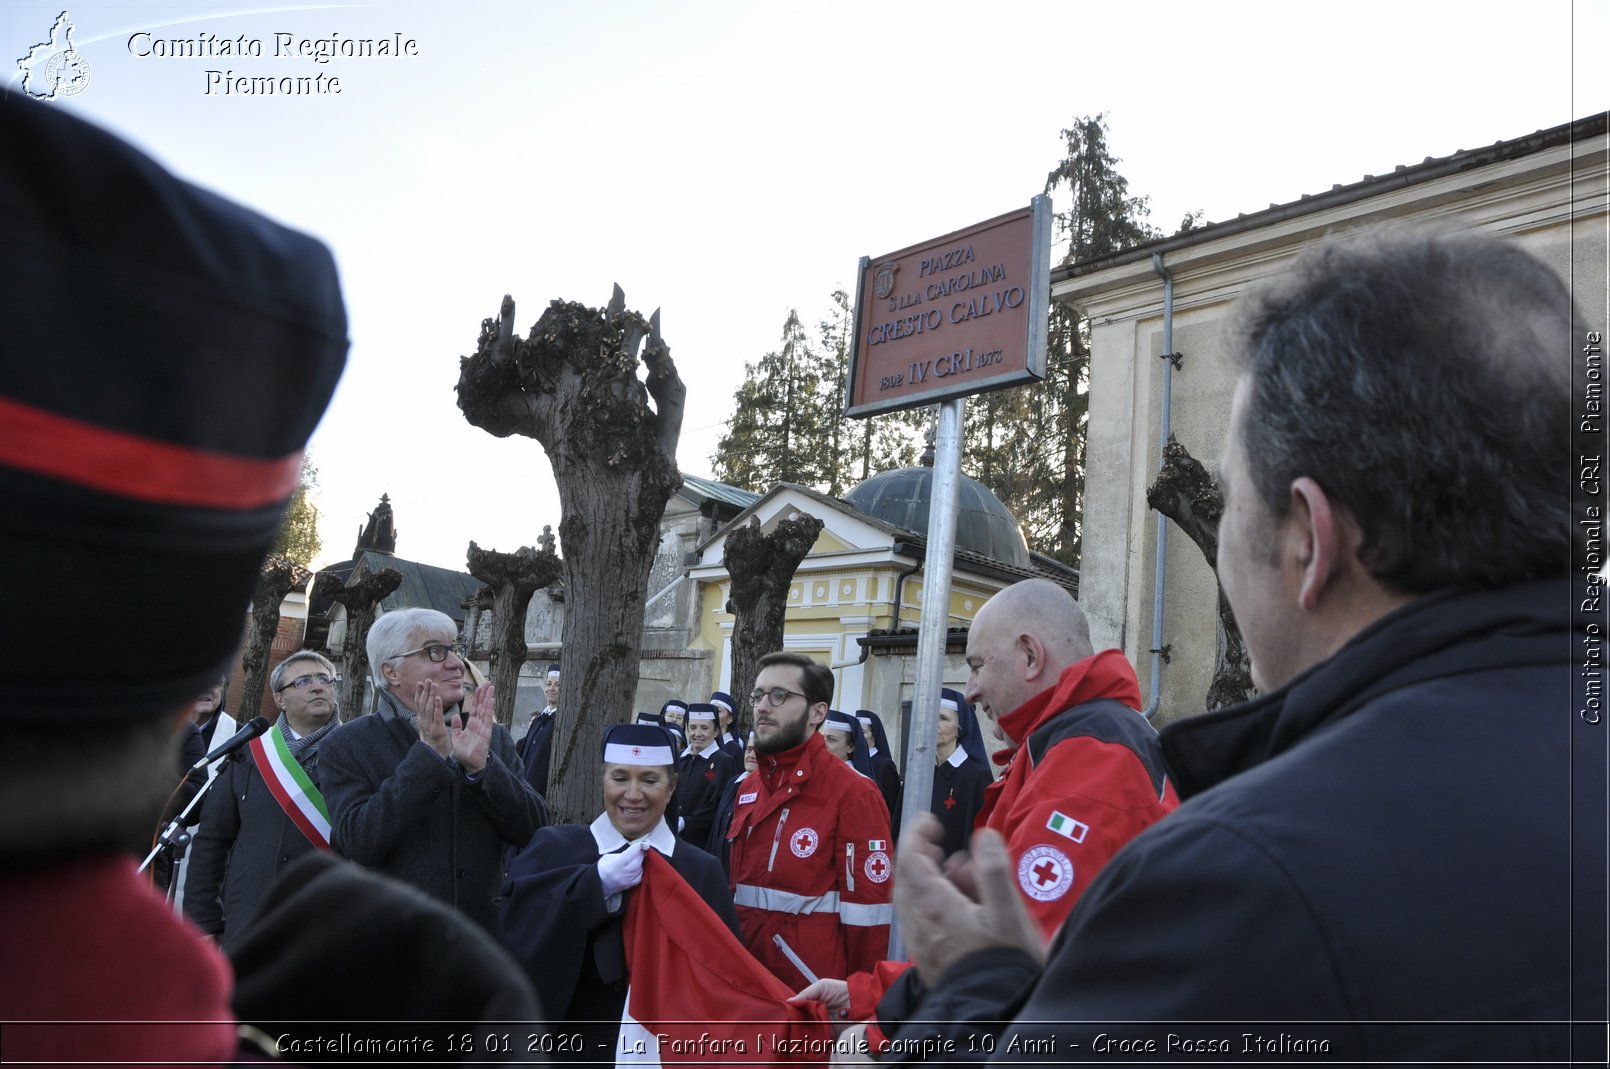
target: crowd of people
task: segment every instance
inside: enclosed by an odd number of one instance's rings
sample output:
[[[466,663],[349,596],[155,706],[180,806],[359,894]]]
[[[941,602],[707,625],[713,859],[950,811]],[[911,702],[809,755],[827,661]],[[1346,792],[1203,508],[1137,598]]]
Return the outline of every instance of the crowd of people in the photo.
[[[1587,330],[1557,273],[1497,237],[1426,235],[1338,242],[1305,256],[1244,306],[1223,484],[1218,575],[1247,642],[1258,698],[1153,730],[1125,655],[1093,646],[1084,613],[1065,588],[1038,578],[1003,588],[980,608],[967,633],[967,680],[940,697],[931,806],[895,842],[903,782],[881,716],[834,709],[834,672],[795,651],[765,655],[754,679],[605,728],[599,764],[599,815],[589,825],[552,825],[546,801],[563,661],[546,671],[544,702],[520,743],[494,721],[492,686],[473,686],[453,619],[419,607],[382,613],[367,634],[376,712],[340,723],[332,663],[299,650],[272,671],[273,726],[212,774],[185,869],[169,872],[187,922],[134,869],[182,771],[191,795],[208,784],[193,758],[231,726],[217,689],[255,579],[346,355],[346,323],[332,259],[322,244],[185,183],[97,128],[26,100],[0,102],[0,227],[7,231],[10,340],[53,356],[18,361],[0,393],[10,427],[0,434],[0,556],[13,563],[7,649],[70,608],[55,584],[80,583],[113,619],[140,618],[163,652],[115,643],[86,664],[72,644],[28,645],[37,673],[13,678],[0,797],[0,971],[9,994],[6,1058],[30,1062],[231,1064],[285,1022],[386,1020],[576,1022],[588,1045],[549,1053],[611,1062],[631,980],[622,927],[653,852],[663,857],[753,963],[843,1030],[839,1060],[1065,1060],[1098,1022],[1109,1052],[1156,1056],[1165,1030],[1199,1052],[1321,1055],[1334,1060],[1562,1060],[1605,1053],[1605,738],[1569,711],[1575,650],[1597,619],[1569,588],[1585,561],[1584,514],[1563,490],[1574,456],[1570,357]],[[889,960],[890,924],[898,917],[909,957]],[[1225,1022],[1299,1022],[1258,1036]]]

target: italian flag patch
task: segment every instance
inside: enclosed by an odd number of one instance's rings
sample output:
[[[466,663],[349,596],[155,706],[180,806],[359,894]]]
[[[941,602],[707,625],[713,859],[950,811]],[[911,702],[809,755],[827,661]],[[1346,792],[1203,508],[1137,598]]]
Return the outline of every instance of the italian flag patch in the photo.
[[[872,840],[868,842],[868,851],[883,851],[887,850],[887,842],[882,840]]]
[[[1089,829],[1088,825],[1057,811],[1053,811],[1046,826],[1050,830],[1076,843],[1082,843]]]

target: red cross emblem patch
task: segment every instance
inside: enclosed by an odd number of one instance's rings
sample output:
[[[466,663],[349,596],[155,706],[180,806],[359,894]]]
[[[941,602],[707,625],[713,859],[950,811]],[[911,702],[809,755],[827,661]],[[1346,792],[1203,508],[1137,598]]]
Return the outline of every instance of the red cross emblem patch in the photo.
[[[881,884],[889,879],[892,870],[892,866],[889,856],[884,851],[875,851],[869,854],[864,864],[864,873],[870,881]]]
[[[1058,899],[1067,893],[1074,881],[1074,866],[1068,856],[1056,847],[1041,845],[1026,851],[1019,861],[1017,868],[1017,878],[1024,893],[1035,900],[1048,901]]]
[[[810,828],[803,828],[792,836],[790,842],[791,849],[795,856],[804,859],[813,855],[819,845],[819,837],[816,831]]]

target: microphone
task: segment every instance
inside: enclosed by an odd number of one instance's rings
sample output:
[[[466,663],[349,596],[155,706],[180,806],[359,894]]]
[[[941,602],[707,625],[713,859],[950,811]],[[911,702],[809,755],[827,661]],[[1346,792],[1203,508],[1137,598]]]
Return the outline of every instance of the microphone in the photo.
[[[266,717],[258,716],[250,720],[232,736],[195,763],[187,772],[193,772],[204,768],[214,761],[232,754],[253,739],[262,735],[270,729],[271,723]]]

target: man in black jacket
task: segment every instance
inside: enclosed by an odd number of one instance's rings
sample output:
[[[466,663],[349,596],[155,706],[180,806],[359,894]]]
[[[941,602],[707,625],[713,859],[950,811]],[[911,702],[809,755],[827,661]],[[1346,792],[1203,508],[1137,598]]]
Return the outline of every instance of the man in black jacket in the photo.
[[[1424,237],[1329,247],[1299,259],[1278,287],[1249,300],[1225,458],[1218,573],[1247,643],[1260,698],[1168,726],[1161,740],[1183,806],[1120,851],[1079,903],[1047,955],[1024,916],[998,836],[975,837],[978,903],[939,874],[928,821],[902,841],[896,883],[899,916],[930,994],[918,1017],[965,1022],[1017,1017],[989,1046],[1000,1057],[1313,1057],[1399,1061],[1603,1059],[1605,1052],[1605,735],[1582,679],[1602,673],[1601,502],[1598,484],[1567,492],[1581,457],[1598,457],[1572,391],[1573,360],[1602,339],[1582,324],[1558,275],[1533,257],[1493,237]],[[895,1039],[911,1042],[935,1032],[914,1022]]]
[[[465,696],[463,662],[453,619],[435,610],[415,607],[383,613],[371,628],[365,644],[380,704],[375,713],[345,723],[325,740],[321,749],[321,784],[329,807],[332,845],[337,853],[410,884],[458,908],[492,934],[497,932],[496,894],[501,883],[504,845],[523,846],[547,820],[546,803],[521,773],[511,736],[492,720],[493,694],[488,684]]]
[[[272,670],[270,684],[279,715],[263,746],[251,746],[239,760],[225,762],[202,808],[202,819],[192,847],[184,903],[185,911],[201,929],[230,949],[256,913],[258,902],[271,882],[290,861],[315,848],[329,848],[328,823],[323,817],[324,799],[319,790],[318,752],[322,739],[337,725],[335,669],[330,661],[314,650],[296,650]],[[282,755],[278,762],[266,759],[272,751]]]

